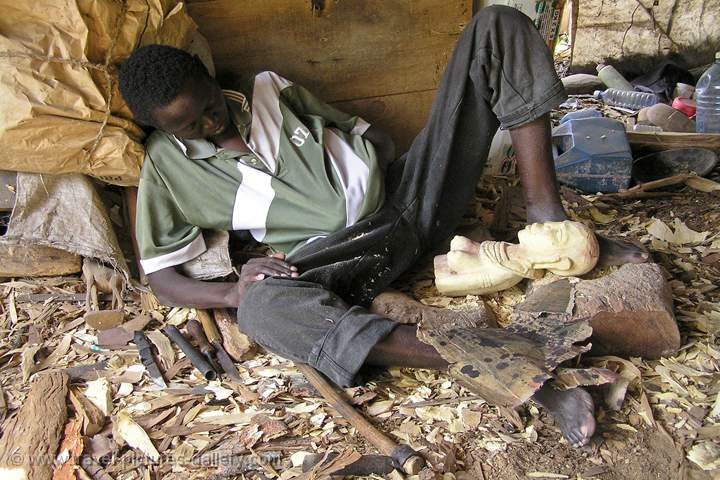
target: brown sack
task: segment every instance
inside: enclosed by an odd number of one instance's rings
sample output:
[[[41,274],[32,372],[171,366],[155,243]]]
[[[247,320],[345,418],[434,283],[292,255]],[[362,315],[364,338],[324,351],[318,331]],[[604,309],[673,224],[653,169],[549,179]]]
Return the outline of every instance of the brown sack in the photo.
[[[84,173],[116,185],[137,185],[144,152],[141,143],[145,134],[131,119],[130,114],[119,93],[115,66],[126,59],[137,46],[153,43],[162,43],[182,48],[188,44],[197,28],[182,4],[174,0],[42,0],[34,1],[0,0],[0,90],[0,148],[3,152],[3,169],[42,173]]]

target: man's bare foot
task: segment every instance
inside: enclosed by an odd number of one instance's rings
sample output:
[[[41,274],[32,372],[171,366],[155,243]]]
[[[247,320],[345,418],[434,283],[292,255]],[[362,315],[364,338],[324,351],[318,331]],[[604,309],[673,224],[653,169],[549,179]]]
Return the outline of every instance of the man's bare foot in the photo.
[[[550,384],[546,384],[532,397],[550,412],[563,435],[573,447],[581,447],[587,444],[594,433],[596,424],[594,416],[594,404],[590,395],[582,387],[564,391],[555,390]]]
[[[650,254],[640,247],[629,242],[596,234],[599,243],[600,251],[600,256],[597,267],[602,267],[616,266],[628,263],[632,263],[636,264],[650,262]]]

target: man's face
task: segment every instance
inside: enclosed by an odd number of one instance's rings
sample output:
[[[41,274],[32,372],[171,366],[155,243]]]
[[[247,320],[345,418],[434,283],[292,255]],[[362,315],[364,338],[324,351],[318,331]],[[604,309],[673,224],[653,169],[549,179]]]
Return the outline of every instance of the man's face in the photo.
[[[166,106],[157,108],[152,112],[156,125],[161,129],[182,139],[192,139],[209,138],[223,133],[230,125],[230,118],[227,106],[220,87],[214,79],[207,78],[189,80],[178,96]]]

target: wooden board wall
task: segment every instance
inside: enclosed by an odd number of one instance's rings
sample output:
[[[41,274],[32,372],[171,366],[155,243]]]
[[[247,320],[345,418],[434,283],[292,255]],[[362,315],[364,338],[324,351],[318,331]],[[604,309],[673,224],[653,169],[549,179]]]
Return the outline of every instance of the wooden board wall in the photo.
[[[265,70],[272,70],[289,79],[305,86],[322,98],[351,113],[358,114],[387,130],[403,152],[423,125],[431,104],[434,92],[459,33],[472,16],[473,0],[442,1],[438,0],[270,0],[189,0],[188,10],[210,43],[216,67],[243,74]]]

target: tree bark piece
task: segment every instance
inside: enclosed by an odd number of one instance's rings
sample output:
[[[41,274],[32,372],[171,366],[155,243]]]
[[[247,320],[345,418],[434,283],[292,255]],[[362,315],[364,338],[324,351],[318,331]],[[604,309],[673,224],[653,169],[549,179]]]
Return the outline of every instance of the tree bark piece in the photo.
[[[656,264],[649,263],[637,265],[627,264],[615,272],[594,280],[581,280],[576,287],[574,318],[588,318],[593,329],[591,340],[593,347],[592,354],[609,354],[621,356],[639,356],[650,359],[671,355],[680,348],[680,335],[673,311],[672,292],[664,277],[661,267]]]
[[[34,384],[18,415],[9,421],[0,440],[0,479],[47,480],[53,476],[53,463],[67,417],[66,399],[69,381],[66,374],[59,372],[42,375]]]
[[[227,309],[214,309],[215,322],[222,337],[222,344],[229,356],[237,362],[242,361],[243,357],[255,349],[256,345],[249,337],[241,332],[237,324],[236,316]]]
[[[50,247],[37,245],[16,245],[0,244],[0,277],[29,277],[70,275],[81,271],[81,257],[72,253]]]

